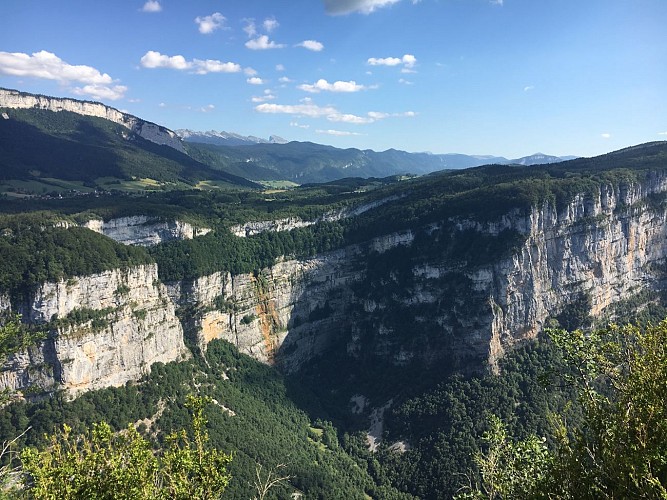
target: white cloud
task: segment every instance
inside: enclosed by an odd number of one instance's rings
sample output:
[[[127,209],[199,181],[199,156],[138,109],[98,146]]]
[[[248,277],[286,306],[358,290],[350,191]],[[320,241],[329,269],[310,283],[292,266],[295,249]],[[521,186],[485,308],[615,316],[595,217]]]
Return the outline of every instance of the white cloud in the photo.
[[[199,111],[203,113],[207,113],[212,111],[216,108],[215,107],[213,104],[209,104],[209,105],[200,108]]]
[[[318,52],[323,50],[324,49],[324,45],[320,42],[313,40],[305,40],[297,44],[297,46],[305,48],[309,50]]]
[[[261,78],[257,77],[252,77],[250,78],[246,79],[247,83],[254,85],[261,85],[265,83]]]
[[[141,65],[146,68],[167,68],[181,70],[189,69],[191,65],[182,55],[170,56],[164,55],[156,51],[148,51],[140,60]]]
[[[600,134],[602,138],[607,139],[611,138],[611,134],[609,133],[603,133],[601,134]]]
[[[310,128],[310,125],[304,124],[300,124],[297,122],[293,122],[295,121],[291,122],[290,121],[290,126],[299,128],[306,129]]]
[[[321,134],[325,134],[335,136],[358,136],[362,135],[362,134],[354,132],[335,130],[330,129],[326,130],[317,129],[315,133]]]
[[[392,57],[386,58],[369,58],[366,63],[373,66],[385,65],[383,66],[396,66],[402,63],[401,58]]]
[[[247,35],[250,39],[251,38],[257,34],[256,26],[254,20],[250,19],[245,19],[246,24],[243,30]]]
[[[662,135],[667,136],[667,131],[663,132],[659,132],[658,135]]]
[[[263,21],[263,26],[265,31],[269,33],[276,29],[279,25],[278,21],[274,18],[268,18]]]
[[[148,0],[146,2],[141,10],[144,12],[155,13],[155,12],[159,12],[163,9],[162,8],[159,1],[157,0]]]
[[[114,81],[109,75],[89,66],[81,65],[71,65],[65,62],[54,54],[46,51],[41,51],[32,54],[0,52],[0,72],[8,75],[32,77],[65,82],[72,81],[88,84],[110,84]]]
[[[245,45],[248,49],[255,50],[260,50],[275,49],[284,47],[284,44],[278,44],[274,41],[270,41],[267,35],[262,35],[256,38],[246,42]]]
[[[397,81],[400,83],[406,85],[414,85],[414,82],[402,78]]]
[[[402,62],[404,63],[406,67],[411,68],[416,64],[417,60],[415,56],[410,54],[405,54],[402,58]]]
[[[164,108],[167,106],[166,103],[162,102],[160,104],[159,102],[159,107]]]
[[[199,32],[203,34],[211,34],[222,26],[226,19],[221,13],[216,12],[208,16],[200,17],[195,18],[195,23],[197,23],[199,27]]]
[[[235,73],[241,71],[240,65],[230,62],[223,62],[216,60],[202,60],[194,59],[192,63],[196,74],[219,73]]]
[[[282,64],[278,64],[275,66],[275,70],[280,72],[285,71],[285,66]]]
[[[331,83],[324,79],[321,79],[313,84],[303,84],[298,86],[299,89],[312,93],[318,93],[322,91],[327,91],[331,92],[344,93],[358,92],[367,89],[366,86],[358,84],[354,81],[338,81]]]
[[[327,14],[334,15],[339,15],[348,14],[354,12],[359,12],[365,14],[369,14],[380,8],[396,3],[401,0],[324,0],[325,10]]]
[[[397,66],[403,64],[402,73],[412,73],[416,72],[413,69],[417,62],[417,60],[415,56],[411,54],[406,54],[401,58],[396,57],[378,58],[370,58],[367,60],[367,64],[373,66],[388,66],[392,67]]]
[[[251,67],[248,67],[244,69],[244,73],[248,76],[254,76],[258,74],[258,73],[255,69]]]
[[[261,104],[255,107],[255,110],[262,113],[277,114],[286,114],[306,116],[315,118],[338,114],[337,110],[331,106],[321,107],[309,102],[297,105],[286,105],[267,103]]]
[[[371,117],[364,117],[352,114],[335,113],[327,116],[327,120],[334,122],[339,122],[355,124],[365,124],[372,123],[377,120]]]
[[[525,91],[523,92],[528,92],[533,90],[536,88],[532,85],[527,85],[529,86],[525,86],[523,90]]]
[[[122,98],[127,90],[126,86],[121,85],[109,75],[101,72],[94,67],[83,65],[70,65],[52,53],[45,51],[41,51],[32,54],[0,52],[0,74],[23,77],[30,77],[57,81],[65,84],[74,82],[83,84],[83,87],[75,87],[71,90],[78,95],[87,96],[97,99],[103,99],[116,100]]]
[[[490,0],[490,3],[493,5],[503,6],[504,4],[504,0]]]
[[[93,97],[93,99],[106,100],[117,100],[123,97],[128,89],[128,87],[121,85],[110,86],[90,84],[82,87],[74,87],[72,90],[76,95]]]
[[[299,105],[287,105],[268,103],[259,104],[254,110],[262,113],[277,114],[287,114],[299,116],[306,116],[312,118],[326,118],[328,121],[341,123],[360,124],[369,124],[388,117],[412,117],[416,116],[416,112],[410,111],[399,113],[392,113],[370,112],[365,116],[359,116],[354,114],[342,113],[332,106],[328,106],[322,107],[314,104],[310,98],[304,98]]]
[[[188,70],[193,73],[202,75],[209,73],[236,73],[242,70],[241,65],[230,62],[223,62],[216,60],[204,60],[194,59],[191,61],[186,60],[182,55],[168,56],[155,51],[149,51],[141,58],[140,62],[142,67],[151,69],[160,68],[165,68],[179,70]]]
[[[263,96],[253,96],[250,100],[254,103],[262,103],[276,98],[276,96],[272,94],[270,90],[266,89]]]
[[[280,77],[279,80],[279,82],[284,83],[289,83],[293,81],[290,78],[286,77]]]

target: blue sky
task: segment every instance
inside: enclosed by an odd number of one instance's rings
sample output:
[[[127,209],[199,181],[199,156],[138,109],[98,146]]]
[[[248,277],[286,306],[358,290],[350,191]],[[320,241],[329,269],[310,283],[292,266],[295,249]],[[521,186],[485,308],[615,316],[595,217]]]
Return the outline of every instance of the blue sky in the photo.
[[[537,152],[590,156],[648,141],[667,140],[667,0],[293,0],[282,2],[275,0],[3,0],[3,25],[0,31],[0,86],[31,92],[99,101],[174,129],[223,130],[264,137],[274,134],[290,140],[311,141],[342,147],[501,155],[514,158]]]

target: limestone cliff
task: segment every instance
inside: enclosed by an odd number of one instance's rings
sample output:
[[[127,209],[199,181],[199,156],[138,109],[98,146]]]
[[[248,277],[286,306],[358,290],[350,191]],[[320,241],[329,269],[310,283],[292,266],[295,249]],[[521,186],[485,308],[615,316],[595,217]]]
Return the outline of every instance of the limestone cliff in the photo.
[[[130,245],[153,246],[167,241],[189,239],[209,233],[211,228],[196,227],[187,222],[176,220],[161,220],[155,217],[150,217],[142,215],[123,217],[106,221],[99,219],[92,219],[85,222],[82,226],[105,235],[121,243]]]
[[[189,282],[170,284],[170,296],[192,311],[190,332],[202,348],[213,338],[225,338],[252,356],[266,362],[277,362],[289,371],[334,345],[344,344],[350,357],[380,356],[398,365],[416,361],[427,364],[449,362],[459,367],[478,366],[487,359],[493,368],[504,350],[520,340],[538,335],[547,321],[583,294],[589,295],[594,317],[610,305],[648,288],[660,286],[660,270],[667,255],[667,210],[644,203],[649,195],[667,192],[667,178],[655,175],[648,183],[622,186],[603,185],[595,196],[581,194],[559,210],[550,202],[522,214],[517,211],[486,223],[462,219],[444,221],[419,229],[422,238],[434,238],[438,231],[451,231],[450,240],[467,231],[495,237],[508,230],[520,235],[520,245],[508,255],[498,255],[490,263],[476,264],[464,255],[455,260],[421,254],[413,231],[391,235],[303,261],[284,261],[255,275],[233,276],[222,273]],[[368,271],[384,253],[388,267],[380,273]]]
[[[293,372],[317,356],[334,350],[362,363],[376,357],[400,366],[413,362],[437,367],[447,363],[462,369],[481,367],[486,360],[494,368],[503,351],[522,339],[536,336],[551,318],[584,293],[590,298],[591,314],[599,315],[610,305],[646,289],[662,287],[667,249],[667,209],[656,196],[667,191],[667,176],[656,174],[646,183],[629,185],[602,185],[595,194],[579,195],[559,208],[548,202],[523,213],[515,211],[487,223],[465,219],[450,219],[301,260],[284,260],[267,269],[244,275],[222,273],[165,285],[159,282],[155,265],[44,284],[22,311],[34,322],[43,323],[59,318],[49,339],[36,347],[12,356],[0,374],[0,386],[19,390],[63,388],[73,393],[138,379],[156,361],[172,361],[185,355],[184,334],[203,350],[212,339],[223,338],[260,360]],[[508,231],[519,238],[486,261],[475,261],[472,254],[453,255],[440,246],[470,233],[498,240]],[[121,227],[134,228],[153,222],[136,219],[137,225],[124,221]],[[0,294],[0,306],[8,307],[7,299]],[[177,304],[184,330],[174,312]]]
[[[145,265],[122,270],[114,270],[90,276],[85,276],[55,283],[46,283],[20,308],[24,318],[51,329],[48,338],[36,346],[10,356],[0,371],[0,388],[7,388],[29,394],[38,394],[58,389],[73,395],[93,389],[119,385],[141,378],[155,362],[168,362],[183,359],[189,354],[184,344],[182,328],[165,288],[158,280],[156,265]]]
[[[176,133],[166,128],[136,117],[100,103],[64,98],[57,98],[27,93],[9,89],[0,88],[0,108],[21,109],[41,109],[55,112],[68,111],[82,115],[103,118],[123,126],[145,139],[160,145],[167,145],[185,154],[184,146]]]

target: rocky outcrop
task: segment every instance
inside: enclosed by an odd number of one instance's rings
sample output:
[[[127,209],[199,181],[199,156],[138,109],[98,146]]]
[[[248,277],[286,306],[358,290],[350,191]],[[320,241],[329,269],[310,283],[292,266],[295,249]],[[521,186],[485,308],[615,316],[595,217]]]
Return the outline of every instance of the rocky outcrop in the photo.
[[[175,308],[168,296],[166,288],[158,281],[156,265],[146,265],[81,277],[55,283],[45,283],[22,308],[23,317],[33,323],[50,329],[48,338],[37,345],[9,357],[0,370],[0,387],[35,395],[54,390],[64,390],[73,395],[93,389],[121,385],[141,378],[155,362],[169,362],[184,359],[189,354],[184,344],[181,324],[175,314]]]
[[[55,112],[68,111],[82,115],[103,118],[123,126],[145,139],[157,144],[171,147],[185,154],[184,146],[176,133],[166,128],[153,123],[142,120],[134,116],[97,102],[82,101],[73,99],[49,97],[0,88],[0,108],[21,109],[41,109]]]
[[[189,239],[209,233],[212,229],[193,226],[189,223],[177,220],[161,220],[155,217],[139,216],[124,217],[105,221],[98,219],[92,219],[82,224],[86,228],[105,235],[121,243],[131,245],[151,246],[175,239],[180,240]]]

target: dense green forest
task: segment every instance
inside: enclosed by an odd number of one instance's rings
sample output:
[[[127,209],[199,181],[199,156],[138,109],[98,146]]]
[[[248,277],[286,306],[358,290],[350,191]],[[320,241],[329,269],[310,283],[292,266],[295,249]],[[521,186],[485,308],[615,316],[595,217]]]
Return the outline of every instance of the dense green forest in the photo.
[[[365,493],[374,498],[409,498],[387,484],[380,484],[374,475],[378,463],[374,457],[365,452],[361,435],[343,435],[326,420],[312,419],[295,405],[293,392],[301,390],[295,381],[288,383],[276,370],[239,353],[228,343],[217,341],[210,344],[205,359],[197,359],[187,362],[154,365],[151,373],[142,383],[90,392],[68,403],[60,393],[37,403],[15,403],[0,411],[0,440],[11,439],[31,427],[22,440],[22,444],[43,447],[48,443],[44,435],[53,433],[65,423],[76,433],[82,433],[96,422],[105,421],[115,430],[123,429],[130,423],[137,423],[139,431],[161,447],[172,430],[191,429],[189,413],[185,405],[187,396],[193,393],[211,398],[213,402],[206,409],[211,446],[233,455],[229,468],[232,478],[226,490],[226,498],[252,498],[257,463],[268,471],[281,464],[286,464],[286,473],[292,477],[289,482],[276,487],[270,498],[284,498],[293,492],[303,492],[307,498],[364,498]],[[346,453],[346,449],[356,449],[360,455]]]

